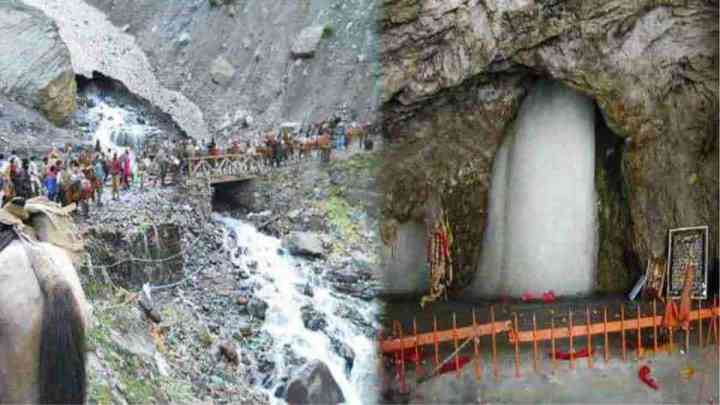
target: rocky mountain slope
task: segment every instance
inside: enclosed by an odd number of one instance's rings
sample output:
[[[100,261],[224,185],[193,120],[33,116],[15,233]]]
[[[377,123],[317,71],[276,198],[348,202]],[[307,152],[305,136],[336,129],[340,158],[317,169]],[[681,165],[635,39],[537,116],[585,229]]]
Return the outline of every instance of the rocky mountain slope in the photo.
[[[367,119],[371,117],[379,87],[375,85],[377,44],[375,2],[370,0],[334,1],[329,0],[256,2],[189,0],[170,2],[115,0],[89,0],[91,4],[104,12],[113,23],[135,37],[165,87],[179,91],[200,107],[212,131],[221,130],[226,134],[235,134],[246,129],[250,132],[283,121],[316,121],[342,109],[348,118]]]
[[[35,110],[27,107],[0,94],[0,150],[17,150],[24,154],[27,153],[31,154],[40,151],[46,150],[51,143],[60,144],[67,142],[74,142],[76,139],[70,131],[57,127],[44,116]]]
[[[57,26],[40,11],[19,1],[10,0],[0,3],[0,52],[3,56],[0,60],[0,93],[11,96],[11,98],[27,107],[39,110],[49,119],[57,124],[61,123],[76,109],[76,86],[68,48],[60,37]]]
[[[530,86],[537,78],[555,79],[592,97],[598,105],[598,119],[605,128],[597,141],[603,144],[596,169],[600,212],[600,257],[597,288],[607,291],[624,290],[646,259],[664,257],[668,228],[710,224],[712,241],[718,237],[718,1],[442,1],[386,0],[381,15],[381,63],[383,71],[382,111],[386,136],[395,141],[382,171],[386,221],[422,221],[424,206],[430,195],[441,195],[459,241],[455,247],[461,286],[474,276],[485,224],[491,166],[496,152]],[[713,242],[710,257],[718,256]]]

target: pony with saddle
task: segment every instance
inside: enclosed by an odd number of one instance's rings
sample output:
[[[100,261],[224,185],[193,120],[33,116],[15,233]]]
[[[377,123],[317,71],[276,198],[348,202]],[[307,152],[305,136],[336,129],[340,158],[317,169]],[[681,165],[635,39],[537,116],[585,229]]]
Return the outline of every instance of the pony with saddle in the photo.
[[[17,197],[0,209],[0,328],[0,403],[84,403],[86,395],[85,347],[88,307],[73,261],[82,251],[82,244],[76,237],[70,212],[75,206],[63,208],[43,197],[26,200]]]
[[[73,179],[72,181],[65,183],[61,186],[62,190],[62,205],[67,206],[74,204],[80,206],[84,216],[88,216],[89,212],[89,201],[95,201],[96,191],[99,185],[93,169],[91,165],[87,165],[82,168],[84,178],[80,179]]]

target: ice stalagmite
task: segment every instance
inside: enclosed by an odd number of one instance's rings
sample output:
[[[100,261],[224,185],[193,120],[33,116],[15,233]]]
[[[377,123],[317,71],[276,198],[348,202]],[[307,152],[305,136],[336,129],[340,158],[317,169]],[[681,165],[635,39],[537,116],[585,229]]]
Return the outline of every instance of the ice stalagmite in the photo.
[[[594,104],[591,99],[555,82],[540,81],[531,91],[523,103],[513,126],[494,160],[488,219],[478,271],[470,289],[470,294],[477,297],[520,296],[526,291],[537,293],[552,290],[559,295],[583,294],[591,292],[593,286],[597,251],[596,201],[594,184],[595,148]]]

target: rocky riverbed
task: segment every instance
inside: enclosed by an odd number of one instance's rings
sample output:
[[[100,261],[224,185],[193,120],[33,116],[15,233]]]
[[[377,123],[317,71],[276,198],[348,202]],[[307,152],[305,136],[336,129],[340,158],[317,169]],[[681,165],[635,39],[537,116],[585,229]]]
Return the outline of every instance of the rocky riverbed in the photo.
[[[329,395],[342,394],[347,402],[357,402],[357,388],[372,382],[375,366],[372,345],[377,327],[376,274],[376,220],[371,209],[356,194],[371,193],[375,154],[363,153],[322,166],[316,161],[291,165],[257,181],[255,212],[224,211],[206,219],[190,200],[174,187],[133,190],[123,193],[120,200],[92,210],[90,218],[80,220],[94,264],[82,267],[83,280],[94,307],[94,326],[91,332],[91,401],[103,402],[107,400],[134,402],[143,397],[161,401],[203,401],[261,403],[283,401],[298,384],[307,383],[318,373],[331,376]],[[132,266],[133,277],[124,278],[118,267],[102,267],[128,258],[165,257],[172,251],[156,252],[135,237],[127,236],[126,250],[109,252],[113,245],[106,235],[129,235],[163,224],[176,224],[183,261],[167,267]],[[162,280],[179,283],[171,288],[152,289],[152,304],[142,295],[136,273],[168,272]],[[276,298],[279,293],[299,300],[294,310]],[[285,335],[283,330],[294,330],[298,336]],[[297,314],[297,328],[288,319]],[[149,282],[156,287],[158,283],[150,275]],[[295,341],[305,338],[307,346]]]

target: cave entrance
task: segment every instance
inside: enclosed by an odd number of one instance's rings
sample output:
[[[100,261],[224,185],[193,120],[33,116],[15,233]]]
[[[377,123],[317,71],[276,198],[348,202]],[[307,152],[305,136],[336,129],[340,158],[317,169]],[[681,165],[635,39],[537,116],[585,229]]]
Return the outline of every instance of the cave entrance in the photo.
[[[586,295],[599,291],[624,291],[631,277],[627,270],[629,260],[627,238],[630,222],[624,190],[621,169],[622,140],[609,130],[594,101],[558,82],[541,80],[532,87],[494,159],[487,222],[475,279],[469,288],[470,295],[483,298],[520,297],[527,292],[536,294],[552,290],[555,294],[565,296]]]
[[[95,71],[91,78],[76,74],[76,81],[78,88],[78,109],[73,116],[73,123],[94,143],[99,141],[104,151],[110,149],[120,154],[127,148],[131,148],[135,152],[143,151],[151,155],[155,154],[164,142],[169,146],[172,142],[188,138],[169,115],[153,105],[148,101],[134,94],[121,82]]]

